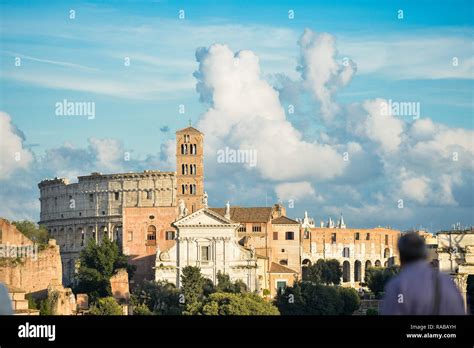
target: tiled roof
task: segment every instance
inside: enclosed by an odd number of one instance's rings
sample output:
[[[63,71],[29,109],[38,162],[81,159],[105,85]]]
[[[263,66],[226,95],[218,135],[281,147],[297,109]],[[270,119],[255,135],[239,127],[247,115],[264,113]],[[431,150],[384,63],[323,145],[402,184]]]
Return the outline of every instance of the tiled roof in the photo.
[[[298,272],[285,266],[278,264],[279,263],[272,262],[270,268],[269,273],[294,273],[292,274],[298,273]]]
[[[299,226],[299,222],[291,219],[285,216],[282,216],[272,220],[272,224],[298,224]]]
[[[191,126],[190,126],[188,127],[187,127],[183,129],[177,131],[176,133],[197,133],[202,134],[202,132],[201,132],[195,128]]]
[[[270,207],[230,207],[230,220],[237,222],[257,222],[264,223],[269,222],[271,218],[272,208]],[[223,216],[225,215],[225,208],[211,208],[209,209]]]

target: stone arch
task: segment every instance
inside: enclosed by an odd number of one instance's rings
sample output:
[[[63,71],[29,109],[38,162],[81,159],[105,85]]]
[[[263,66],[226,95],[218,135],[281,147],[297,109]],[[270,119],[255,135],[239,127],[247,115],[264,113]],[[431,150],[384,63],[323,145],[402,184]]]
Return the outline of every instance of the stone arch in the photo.
[[[95,239],[96,235],[95,237],[96,232],[95,231],[94,226],[89,226],[87,227],[86,236],[86,240],[93,239],[95,240],[96,238]]]
[[[372,264],[370,260],[367,260],[365,263],[365,270],[366,270],[371,267],[372,267]]]
[[[86,240],[85,232],[83,227],[81,226],[76,229],[76,237],[77,245],[79,245],[81,247],[85,246]]]
[[[304,259],[302,262],[302,278],[305,279],[308,273],[308,268],[311,267],[312,264],[310,259]]]
[[[73,228],[71,227],[70,226],[67,230],[66,237],[66,243],[68,248],[74,245],[74,237],[75,237]]]
[[[349,261],[344,261],[343,264],[343,282],[349,282],[350,280],[350,265]]]
[[[376,260],[375,263],[375,267],[381,267],[381,261],[380,260]]]
[[[389,248],[385,248],[384,251],[384,258],[389,258],[390,256],[390,250]]]
[[[361,280],[362,270],[362,266],[361,261],[357,260],[356,259],[354,266],[354,281],[356,282],[360,282]]]
[[[104,237],[108,237],[108,231],[107,226],[103,225],[99,227],[98,239],[99,243],[101,243]]]

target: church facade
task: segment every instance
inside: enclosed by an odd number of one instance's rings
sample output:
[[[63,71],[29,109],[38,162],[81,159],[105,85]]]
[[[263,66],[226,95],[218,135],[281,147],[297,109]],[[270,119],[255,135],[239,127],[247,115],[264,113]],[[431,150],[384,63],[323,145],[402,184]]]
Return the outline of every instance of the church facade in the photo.
[[[254,251],[245,248],[238,243],[237,229],[241,225],[207,208],[203,208],[186,216],[182,210],[182,217],[172,224],[177,230],[176,243],[170,248],[162,250],[158,249],[156,258],[155,275],[155,280],[164,280],[180,286],[183,267],[194,266],[199,267],[204,277],[210,279],[216,284],[218,272],[228,274],[232,281],[239,280],[246,284],[248,290],[253,291],[259,290],[257,257]]]

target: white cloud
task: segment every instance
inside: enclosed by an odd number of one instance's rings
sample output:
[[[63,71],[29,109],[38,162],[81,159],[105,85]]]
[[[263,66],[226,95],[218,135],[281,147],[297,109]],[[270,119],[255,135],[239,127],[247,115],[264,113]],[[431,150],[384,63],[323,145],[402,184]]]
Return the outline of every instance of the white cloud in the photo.
[[[298,43],[300,47],[300,64],[298,68],[301,73],[303,81],[312,92],[314,96],[321,104],[321,108],[322,116],[327,120],[331,120],[335,114],[339,111],[339,107],[332,99],[335,92],[338,87],[345,86],[351,79],[356,70],[355,64],[348,60],[345,66],[339,63],[336,59],[337,54],[334,37],[326,33],[318,34],[306,28]]]
[[[311,177],[321,179],[333,178],[341,174],[346,164],[339,153],[329,145],[304,141],[300,132],[293,127],[286,119],[284,110],[280,103],[277,91],[261,77],[259,58],[251,51],[243,50],[234,54],[226,45],[215,44],[207,48],[200,48],[196,54],[200,69],[194,74],[198,80],[197,89],[201,96],[201,100],[211,105],[202,117],[197,127],[206,134],[206,152],[212,156],[217,150],[226,146],[233,148],[256,150],[258,155],[257,169],[263,178],[273,180],[296,180],[301,177]]]
[[[364,124],[366,136],[378,144],[379,144],[383,152],[391,152],[397,150],[401,142],[401,135],[403,131],[403,122],[399,119],[395,118],[389,111],[386,115],[382,112],[382,108],[387,102],[381,99],[377,99],[375,100],[368,100],[363,103],[363,107],[368,114]]]
[[[277,195],[278,200],[281,201],[293,200],[298,201],[305,198],[317,198],[318,201],[322,201],[323,199],[320,195],[317,196],[315,191],[310,182],[306,181],[298,182],[285,183],[277,184],[275,187],[275,191]]]
[[[426,177],[422,177],[412,178],[402,181],[401,189],[403,194],[408,198],[416,201],[420,203],[426,203],[428,198],[429,190],[429,186],[430,180]]]
[[[33,155],[29,150],[24,148],[22,134],[12,125],[11,118],[6,112],[0,112],[0,180],[4,180],[10,177],[15,170],[28,168],[33,159]]]

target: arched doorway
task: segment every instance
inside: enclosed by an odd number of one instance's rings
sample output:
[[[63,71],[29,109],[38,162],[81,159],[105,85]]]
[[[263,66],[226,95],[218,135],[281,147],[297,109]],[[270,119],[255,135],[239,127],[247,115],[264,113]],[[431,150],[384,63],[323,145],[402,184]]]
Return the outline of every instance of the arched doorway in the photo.
[[[302,262],[302,278],[305,279],[306,279],[308,272],[308,268],[311,267],[312,264],[310,260],[308,259],[304,259]]]
[[[350,280],[350,263],[348,261],[344,261],[343,264],[343,282],[349,282]]]
[[[381,261],[380,260],[376,260],[375,263],[375,267],[381,267]]]
[[[368,268],[372,267],[371,261],[369,260],[368,259],[365,263],[365,270],[366,272]]]
[[[385,248],[384,251],[384,258],[389,258],[390,256],[390,250],[389,248]]]
[[[360,282],[361,280],[361,262],[357,260],[354,265],[354,281],[356,282]]]

